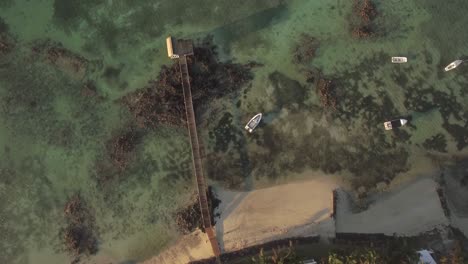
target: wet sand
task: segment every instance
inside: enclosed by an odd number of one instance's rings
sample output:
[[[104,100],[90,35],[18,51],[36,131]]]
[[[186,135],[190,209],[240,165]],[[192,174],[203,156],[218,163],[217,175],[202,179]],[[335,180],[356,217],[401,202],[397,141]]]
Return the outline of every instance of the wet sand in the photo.
[[[190,261],[209,258],[214,256],[212,250],[211,246],[205,234],[198,230],[192,233],[181,238],[174,244],[160,254],[143,262],[145,264],[185,264]]]

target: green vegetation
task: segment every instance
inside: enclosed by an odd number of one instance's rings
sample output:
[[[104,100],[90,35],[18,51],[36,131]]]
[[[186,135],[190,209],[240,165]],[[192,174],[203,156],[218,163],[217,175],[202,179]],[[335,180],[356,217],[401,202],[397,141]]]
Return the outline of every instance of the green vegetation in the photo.
[[[371,248],[363,248],[359,249],[355,249],[350,252],[346,252],[338,253],[334,252],[329,254],[327,261],[323,261],[320,263],[327,264],[371,264],[394,263],[409,264],[416,263],[417,258],[417,254],[412,250],[406,250],[402,248],[398,250],[393,251],[389,250],[385,252],[384,250],[379,250]]]
[[[259,264],[300,264],[305,263],[301,259],[296,253],[296,251],[293,245],[291,240],[289,246],[285,248],[281,248],[273,249],[271,255],[266,255],[263,249],[260,250],[258,257],[252,257],[252,263]]]
[[[393,263],[408,264],[416,263],[418,256],[416,252],[411,246],[396,241],[382,247],[354,246],[350,248],[346,246],[338,246],[338,248],[327,250],[320,256],[313,256],[318,264],[389,264]],[[281,248],[279,247],[266,254],[262,248],[257,256],[253,257],[249,263],[256,264],[302,264],[307,259],[311,259],[312,256],[300,254],[291,241],[289,246]],[[463,260],[457,252],[459,251],[456,251],[445,259],[449,260]],[[462,262],[443,262],[446,263],[464,263]]]

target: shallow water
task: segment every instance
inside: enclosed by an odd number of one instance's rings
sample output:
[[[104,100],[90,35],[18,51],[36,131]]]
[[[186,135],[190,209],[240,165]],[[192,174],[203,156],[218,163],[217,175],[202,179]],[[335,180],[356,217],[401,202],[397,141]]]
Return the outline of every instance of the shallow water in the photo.
[[[170,222],[170,214],[187,200],[194,188],[190,172],[191,162],[188,138],[185,129],[162,128],[145,134],[137,148],[134,163],[122,179],[103,189],[96,182],[96,162],[102,159],[107,140],[131,122],[130,114],[115,101],[125,95],[145,86],[148,81],[155,78],[161,66],[170,62],[166,55],[164,38],[169,35],[197,38],[212,34],[223,59],[239,62],[257,61],[265,65],[254,70],[255,78],[243,91],[212,102],[204,112],[199,113],[199,129],[207,151],[207,173],[210,179],[233,188],[256,188],[261,181],[270,184],[292,180],[292,175],[310,168],[343,175],[356,187],[372,188],[375,184],[418,169],[413,164],[423,164],[428,150],[445,151],[449,155],[467,154],[468,114],[468,65],[445,74],[442,67],[458,58],[468,58],[468,36],[466,31],[468,2],[462,0],[446,3],[434,0],[386,1],[379,3],[376,23],[378,35],[366,40],[353,39],[347,23],[352,7],[351,1],[262,0],[256,1],[178,1],[5,0],[0,3],[0,16],[9,32],[17,41],[9,55],[0,56],[0,152],[0,232],[0,263],[64,263],[68,258],[62,249],[59,231],[65,224],[62,207],[73,194],[80,193],[95,211],[101,252],[120,261],[140,260],[154,255],[178,236]],[[91,61],[83,75],[70,73],[34,56],[32,46],[47,39],[61,43],[63,47]],[[334,81],[338,98],[338,111],[323,109],[314,84],[307,81],[304,70],[317,69]],[[314,58],[302,64],[293,63],[292,50],[303,32],[317,39],[319,47]],[[400,116],[411,116],[410,125],[394,132],[384,132],[383,120]],[[253,135],[246,135],[242,129],[244,123],[257,112],[265,113],[264,121]],[[82,97],[81,90],[87,80],[95,81],[99,98]],[[397,65],[389,63],[391,56],[408,56],[408,64]]]

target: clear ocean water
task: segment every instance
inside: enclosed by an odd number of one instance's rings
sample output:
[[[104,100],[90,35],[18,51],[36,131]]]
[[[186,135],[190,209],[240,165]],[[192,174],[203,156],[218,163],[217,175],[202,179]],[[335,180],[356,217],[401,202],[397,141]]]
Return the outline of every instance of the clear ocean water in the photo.
[[[190,172],[191,164],[189,144],[186,130],[162,126],[146,134],[136,148],[132,166],[109,186],[103,188],[97,182],[96,164],[105,156],[107,140],[131,123],[132,116],[117,100],[141,88],[157,77],[160,67],[172,63],[166,56],[165,38],[169,35],[197,39],[212,34],[222,60],[243,63],[255,61],[264,65],[253,70],[254,80],[239,92],[213,101],[198,113],[200,134],[206,146],[207,158],[207,175],[212,183],[234,189],[250,189],[294,180],[297,174],[307,170],[340,175],[354,186],[371,190],[380,183],[388,184],[394,180],[438,172],[442,165],[467,156],[468,134],[468,63],[448,73],[442,69],[454,59],[468,59],[467,0],[457,0],[448,2],[433,0],[377,1],[376,35],[366,39],[352,38],[349,21],[353,20],[353,1],[335,0],[257,0],[253,1],[203,0],[105,0],[0,0],[0,32],[15,43],[8,53],[0,56],[0,263],[69,263],[59,232],[65,225],[63,209],[68,199],[78,192],[92,209],[99,235],[99,251],[122,262],[143,260],[155,255],[179,236],[171,221],[173,211],[187,202],[194,187]],[[33,54],[36,46],[46,40],[90,61],[85,71],[78,74],[65,66],[61,68]],[[306,73],[312,70],[333,81],[338,106],[336,111],[322,107],[314,82],[308,81]],[[319,45],[312,59],[301,63],[294,62],[293,53],[303,34],[313,37]],[[241,130],[245,122],[257,112],[265,113],[264,121],[252,136]],[[383,121],[403,116],[410,119],[409,125],[397,131],[384,132]],[[89,81],[95,82],[98,99],[82,96],[82,86]],[[408,64],[390,64],[390,56],[407,56]]]

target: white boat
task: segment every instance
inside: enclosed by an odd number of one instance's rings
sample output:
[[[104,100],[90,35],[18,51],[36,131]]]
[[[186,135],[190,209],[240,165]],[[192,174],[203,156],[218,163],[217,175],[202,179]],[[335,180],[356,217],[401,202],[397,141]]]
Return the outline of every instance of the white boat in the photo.
[[[255,128],[257,127],[260,122],[262,118],[262,113],[259,113],[249,120],[250,121],[246,124],[245,129],[250,133],[252,133]]]
[[[405,119],[395,119],[390,121],[384,122],[385,131],[386,130],[392,130],[394,128],[403,126],[409,122]]]
[[[391,62],[394,63],[406,63],[407,61],[407,57],[391,57]]]
[[[462,60],[456,60],[454,61],[445,67],[445,69],[444,69],[446,72],[456,68],[464,61]]]
[[[437,264],[437,263],[433,258],[431,254],[435,253],[434,252],[429,250],[424,249],[424,250],[417,251],[418,255],[419,253],[420,262],[417,263],[430,264]]]

